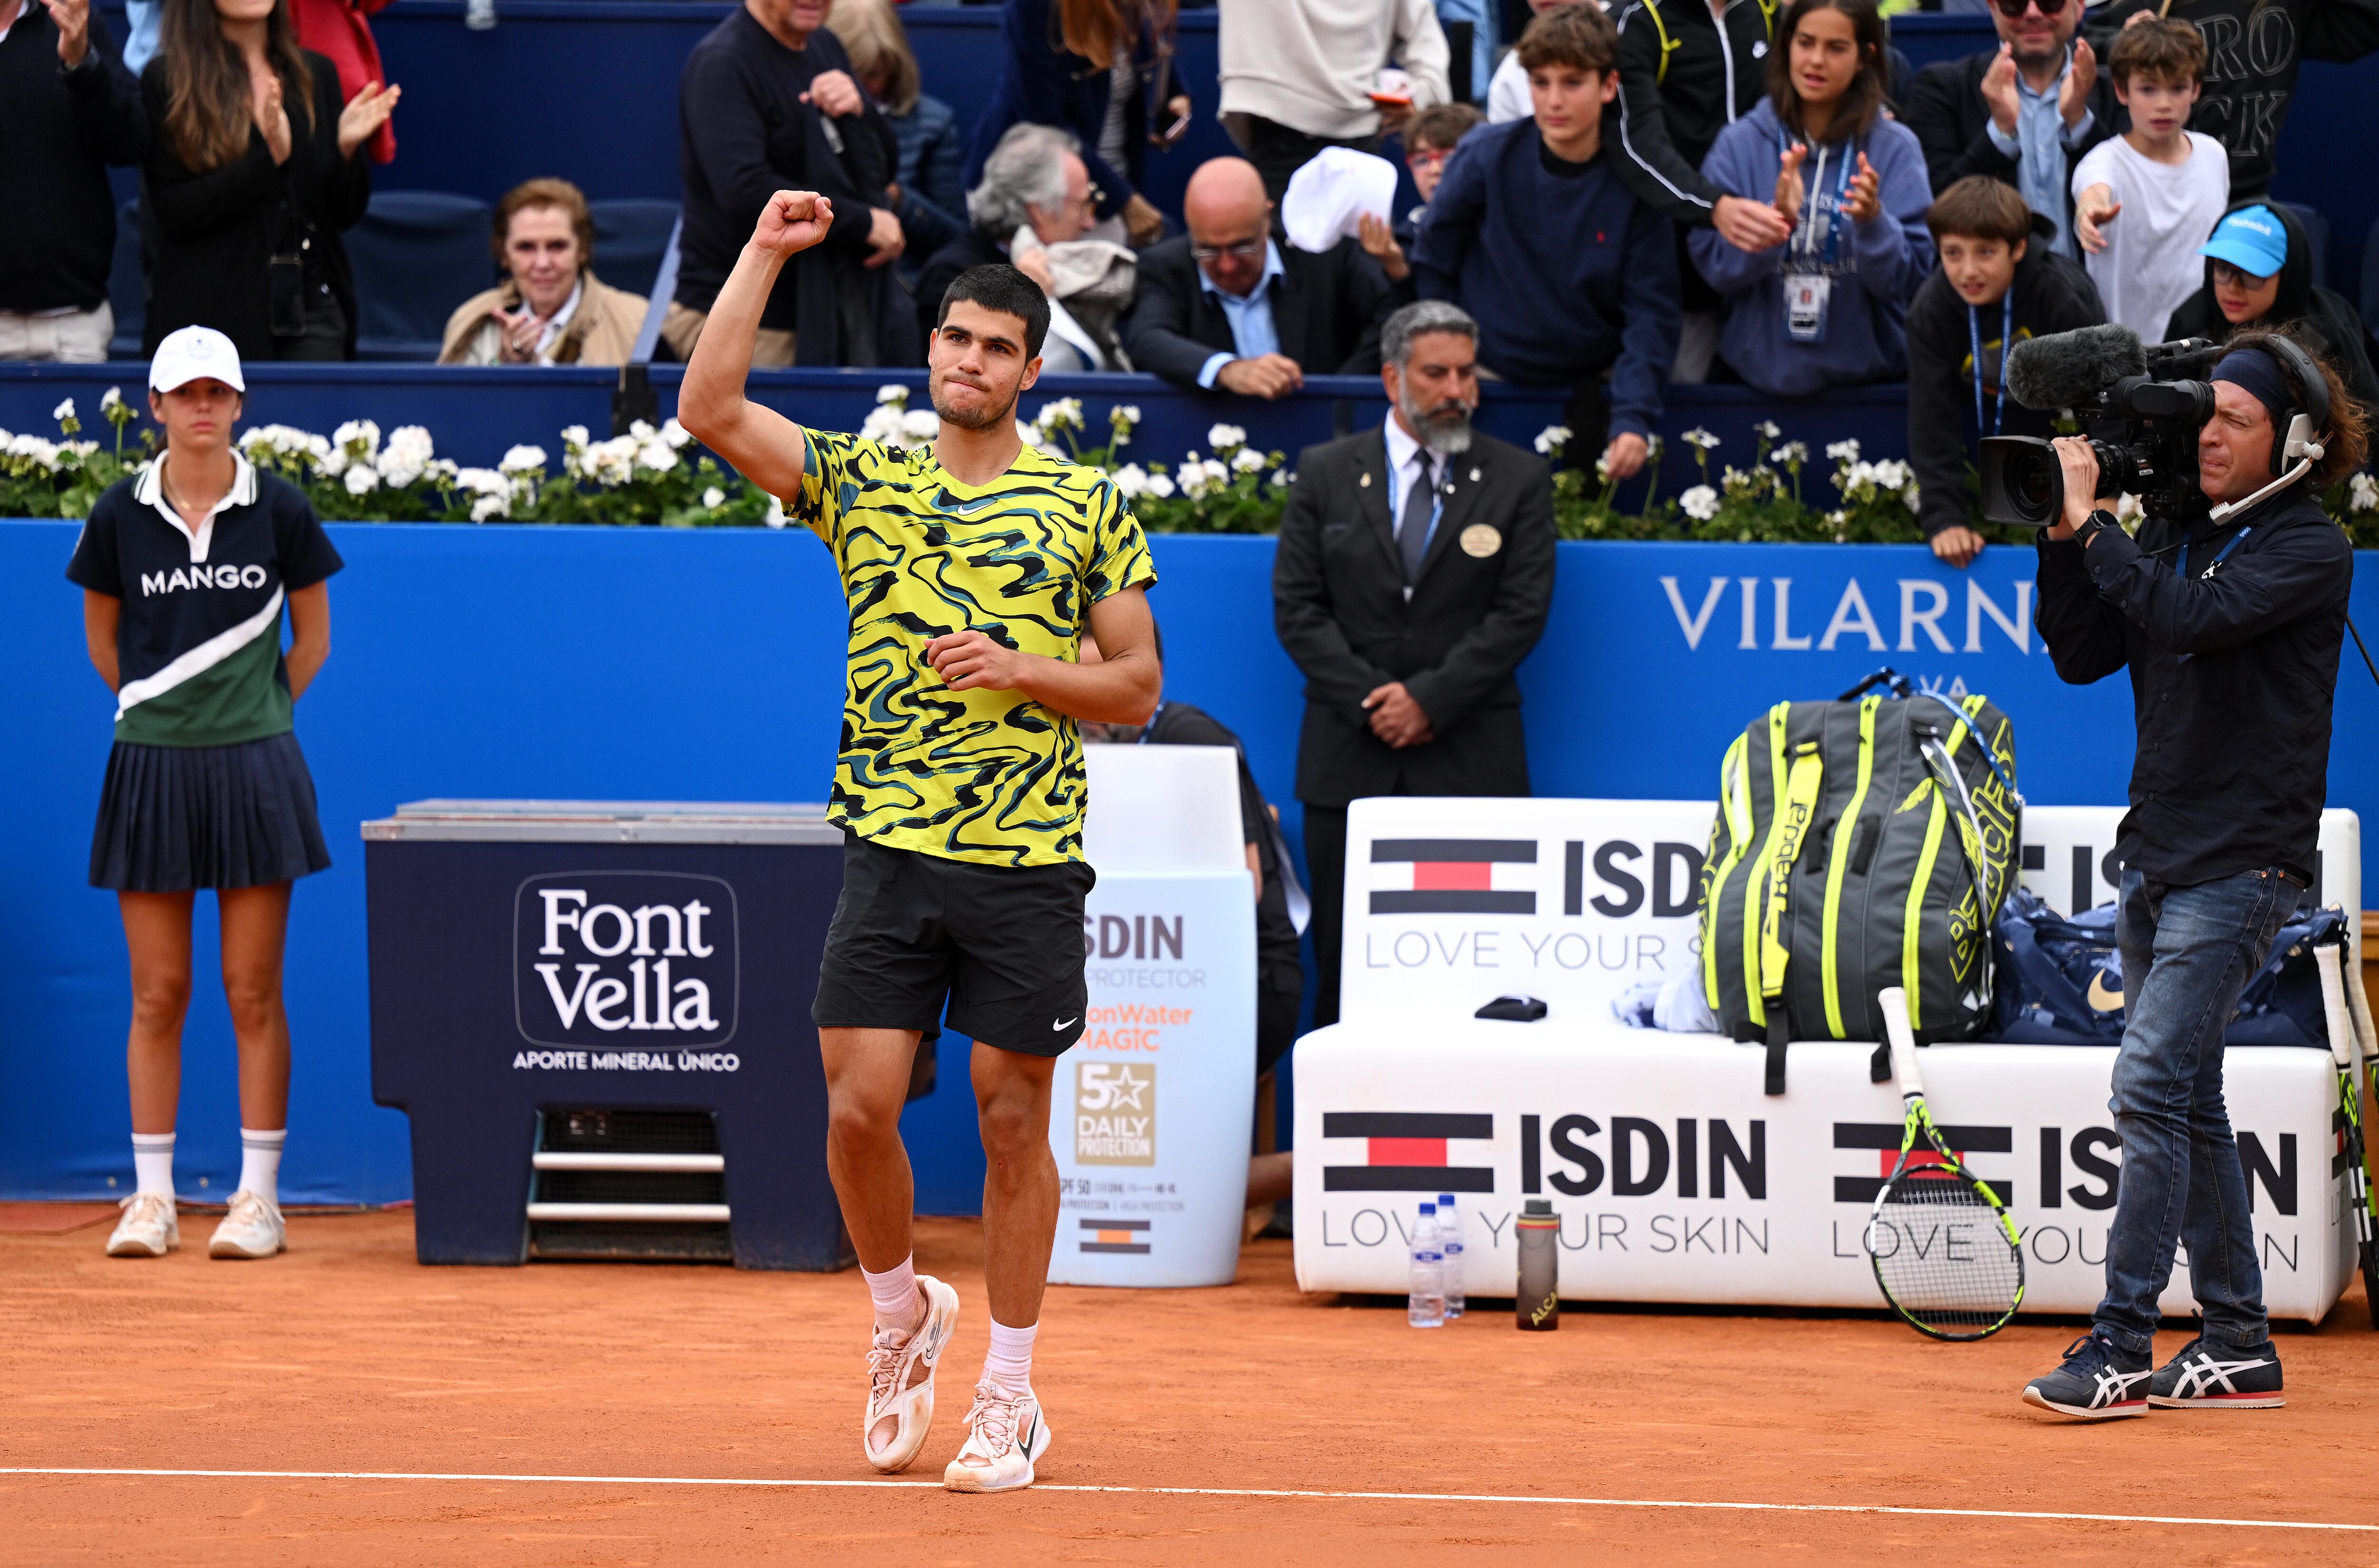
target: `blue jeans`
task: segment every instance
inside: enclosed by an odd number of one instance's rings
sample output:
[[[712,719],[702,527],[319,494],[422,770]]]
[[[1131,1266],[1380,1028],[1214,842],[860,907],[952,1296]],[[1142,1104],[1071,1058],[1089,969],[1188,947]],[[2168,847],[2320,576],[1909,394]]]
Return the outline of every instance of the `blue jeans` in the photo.
[[[2192,887],[2170,887],[2127,868],[2122,874],[2117,928],[2125,978],[2128,1019],[2109,1099],[2123,1152],[2119,1195],[2107,1252],[2107,1293],[2094,1318],[2098,1327],[2127,1353],[2148,1355],[2159,1320],[2157,1303],[2174,1265],[2176,1242],[2186,1244],[2192,1288],[2209,1338],[2228,1346],[2260,1345],[2268,1336],[2248,1192],[2223,1093],[2224,1031],[2246,983],[2258,970],[2303,888],[2276,869],[2247,872]]]

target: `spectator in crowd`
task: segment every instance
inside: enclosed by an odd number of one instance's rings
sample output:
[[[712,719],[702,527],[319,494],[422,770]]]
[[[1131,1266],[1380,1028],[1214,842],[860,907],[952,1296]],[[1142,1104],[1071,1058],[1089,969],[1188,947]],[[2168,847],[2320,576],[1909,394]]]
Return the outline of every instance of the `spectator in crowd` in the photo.
[[[1616,29],[1597,6],[1587,5],[1552,9],[1532,20],[1516,48],[1530,77],[1533,118],[1474,131],[1447,170],[1419,235],[1414,258],[1422,298],[1457,301],[1476,320],[1479,363],[1516,385],[1571,392],[1572,451],[1600,453],[1612,477],[1628,478],[1642,468],[1678,338],[1680,288],[1673,228],[1668,219],[1635,199],[1602,151],[1603,110],[1618,91]]]
[[[165,0],[159,53],[141,78],[144,111],[152,133],[144,172],[144,197],[160,235],[145,325],[146,351],[152,354],[167,334],[186,325],[208,325],[228,335],[244,360],[343,360],[354,357],[356,297],[341,235],[363,216],[370,189],[362,147],[389,121],[401,90],[370,81],[343,103],[332,62],[298,45],[286,0]]]
[[[2234,200],[2265,196],[2274,174],[2276,145],[2297,82],[2301,60],[2349,63],[2379,50],[2379,0],[2116,0],[2094,12],[2091,35],[2103,54],[2115,31],[2154,16],[2191,22],[2202,34],[2209,55],[2204,89],[2191,124],[2225,145],[2230,156],[2229,188]]]
[[[983,182],[967,198],[972,224],[966,234],[932,256],[920,274],[917,296],[921,325],[929,333],[949,283],[973,266],[1009,261],[1042,288],[1050,300],[1051,320],[1042,353],[1043,374],[1129,369],[1116,329],[1133,295],[1132,252],[1121,246],[1083,238],[1094,226],[1095,196],[1081,145],[1071,133],[1050,126],[1011,126],[984,165]]]
[[[1020,122],[1061,127],[1076,135],[1105,211],[1101,221],[1117,225],[1105,236],[1144,247],[1163,237],[1164,215],[1139,191],[1149,147],[1171,148],[1187,131],[1193,104],[1171,75],[1174,0],[1005,0],[1002,21],[1005,52],[992,102],[976,124],[963,177],[970,186],[981,179],[984,164],[1009,127]]]
[[[850,54],[855,76],[892,127],[898,146],[896,213],[905,236],[902,268],[922,261],[965,232],[964,141],[950,105],[921,90],[922,74],[892,0],[834,0],[827,25]]]
[[[2131,125],[2124,134],[2104,140],[2081,160],[2072,175],[2076,234],[2109,318],[2153,342],[2172,312],[2198,288],[2197,235],[2207,233],[2228,208],[2228,153],[2212,138],[2184,129],[2199,94],[2206,56],[2203,39],[2188,22],[2155,19],[2119,33],[2108,56],[2108,72]]]
[[[648,307],[646,297],[606,286],[593,274],[594,230],[586,201],[576,185],[554,177],[525,182],[506,194],[495,212],[491,248],[509,281],[466,300],[449,319],[439,362],[450,365],[621,365],[629,361]]]
[[[1667,215],[1675,225],[1684,315],[1673,380],[1694,384],[1706,380],[1716,355],[1721,314],[1721,298],[1689,261],[1689,235],[1710,227],[1739,249],[1755,253],[1782,243],[1788,225],[1770,200],[1729,194],[1702,175],[1701,165],[1720,131],[1751,111],[1766,95],[1778,6],[1771,0],[1722,0],[1715,6],[1692,0],[1635,0],[1612,6],[1620,35],[1618,52],[1619,98],[1605,115],[1604,139],[1620,176],[1638,200]]]
[[[1217,0],[1221,65],[1221,107],[1226,127],[1259,171],[1268,198],[1279,201],[1293,173],[1324,147],[1337,145],[1376,153],[1382,134],[1399,130],[1412,113],[1449,100],[1447,43],[1430,0]],[[1403,93],[1382,91],[1381,71],[1394,63],[1407,78]]]
[[[745,0],[691,51],[682,73],[680,110],[682,214],[679,274],[661,335],[680,358],[690,358],[712,305],[772,194],[785,187],[827,196],[834,214],[829,236],[786,265],[763,314],[754,367],[907,365],[923,357],[915,318],[888,267],[904,253],[905,236],[890,195],[898,164],[898,140],[884,115],[860,88],[842,43],[824,27],[828,0]]]
[[[1720,135],[1703,168],[1707,177],[1734,195],[1768,194],[1793,226],[1784,244],[1747,254],[1708,229],[1692,235],[1692,259],[1725,301],[1720,355],[1741,380],[1771,395],[1804,395],[1831,386],[1896,380],[1906,371],[1904,320],[1907,305],[1933,265],[1933,247],[1923,219],[1930,199],[1920,146],[1913,133],[1888,115],[1882,71],[1883,25],[1874,0],[1793,0],[1778,30],[1785,45],[1770,53],[1770,98]]]
[[[1280,246],[1273,236],[1274,206],[1252,163],[1227,157],[1202,164],[1184,193],[1184,214],[1189,233],[1152,247],[1141,256],[1138,299],[1123,330],[1123,343],[1135,366],[1183,388],[1214,388],[1270,400],[1298,390],[1307,374],[1367,374],[1378,368],[1380,322],[1394,304],[1387,278],[1352,238],[1320,255]]]
[[[1402,286],[1412,277],[1408,252],[1443,177],[1446,163],[1462,139],[1486,122],[1482,112],[1469,103],[1450,103],[1421,110],[1411,116],[1400,137],[1407,150],[1406,162],[1421,201],[1402,219],[1392,222],[1366,212],[1359,220],[1359,241],[1393,283]]]
[[[2366,327],[2353,305],[2336,292],[2313,284],[2311,246],[2297,215],[2280,203],[2257,201],[2240,206],[2223,217],[2199,252],[2204,259],[2204,285],[2177,309],[2160,333],[2163,340],[2199,336],[2221,343],[2242,329],[2286,331],[2328,361],[2355,399],[2368,411],[2379,409],[2379,377],[2375,377],[2366,341]]]
[[[2015,186],[2034,211],[2050,218],[2056,228],[2054,250],[2078,259],[2072,234],[2070,175],[2073,164],[2119,128],[2119,109],[2088,42],[2074,42],[2083,9],[2080,0],[1999,0],[1991,11],[2000,42],[1995,48],[1928,66],[1918,73],[1902,116],[1922,144],[1932,189],[1940,192],[1969,175],[1987,175]]]
[[[336,68],[341,100],[348,100],[367,86],[385,80],[385,73],[368,18],[388,6],[393,0],[289,0],[292,18],[300,47],[327,57]],[[374,163],[387,164],[395,157],[396,142],[392,122],[384,120],[365,145],[366,157]]]
[[[0,211],[8,213],[16,233],[0,252],[0,359],[103,362],[115,327],[107,292],[115,236],[115,211],[106,167],[139,164],[148,150],[148,123],[136,80],[113,54],[106,26],[82,0],[0,0]]]
[[[1907,316],[1909,451],[1920,493],[1919,523],[1937,558],[1963,569],[1983,550],[1985,539],[1969,523],[1967,474],[1978,450],[1972,439],[1996,435],[2053,436],[2053,415],[2026,408],[2007,395],[2001,376],[2008,344],[2104,321],[2098,292],[2081,266],[2052,249],[2053,221],[2032,211],[2015,187],[1987,175],[1967,175],[1951,186],[1926,211],[1941,265],[1918,290]]]
[[[1485,102],[1485,114],[1490,124],[1502,124],[1529,117],[1533,115],[1527,71],[1520,66],[1516,47],[1505,51],[1492,74]],[[1577,0],[1525,0],[1531,15],[1540,15],[1558,6],[1577,3]]]
[[[162,0],[126,0],[127,35],[123,53],[123,59],[127,70],[137,79],[158,51],[161,22]]]
[[[1386,424],[1303,452],[1281,527],[1274,576],[1276,634],[1307,680],[1295,790],[1302,802],[1317,968],[1316,1025],[1338,1019],[1347,803],[1377,795],[1526,796],[1530,789],[1516,669],[1540,637],[1552,598],[1555,559],[1550,471],[1540,459],[1471,428],[1479,394],[1479,322],[1444,300],[1424,300],[1397,310],[1383,326],[1382,379],[1392,408]]]

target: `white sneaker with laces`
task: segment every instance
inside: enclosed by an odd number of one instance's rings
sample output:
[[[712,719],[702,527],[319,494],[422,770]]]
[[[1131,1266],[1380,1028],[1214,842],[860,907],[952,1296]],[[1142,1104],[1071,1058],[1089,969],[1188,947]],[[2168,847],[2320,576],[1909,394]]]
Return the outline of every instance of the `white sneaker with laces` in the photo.
[[[903,1470],[913,1462],[926,1440],[935,1412],[935,1370],[954,1328],[960,1303],[954,1289],[932,1275],[917,1274],[916,1282],[926,1309],[924,1320],[909,1333],[878,1329],[869,1354],[870,1391],[863,1424],[863,1449],[870,1465],[888,1474]]]
[[[243,1188],[232,1196],[226,1216],[214,1232],[208,1248],[211,1258],[253,1260],[272,1257],[284,1249],[285,1243],[285,1223],[278,1205],[256,1193]]]
[[[106,1254],[115,1257],[161,1257],[179,1247],[178,1219],[173,1198],[154,1193],[137,1193],[120,1200],[119,1206],[126,1212],[107,1241]]]
[[[996,1492],[1031,1487],[1034,1479],[1034,1462],[1046,1453],[1052,1438],[1034,1393],[1016,1393],[987,1381],[978,1384],[967,1421],[969,1436],[960,1452],[946,1469],[945,1489],[960,1492]]]

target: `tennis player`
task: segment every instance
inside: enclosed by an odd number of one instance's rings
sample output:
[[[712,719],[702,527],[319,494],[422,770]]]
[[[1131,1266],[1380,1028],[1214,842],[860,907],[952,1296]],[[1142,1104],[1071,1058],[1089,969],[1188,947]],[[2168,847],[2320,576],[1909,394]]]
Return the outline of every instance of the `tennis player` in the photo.
[[[97,499],[66,571],[83,590],[88,654],[116,698],[114,745],[105,774],[91,858],[90,883],[116,890],[129,953],[132,1007],[127,1059],[137,1187],[106,1246],[114,1257],[161,1257],[179,1245],[172,1171],[180,1082],[180,1043],[192,974],[191,922],[197,889],[214,889],[220,916],[222,975],[236,1039],[243,1154],[240,1179],[209,1248],[213,1258],[271,1258],[285,1245],[276,1179],[285,1134],[292,1045],[282,995],[283,957],[293,880],[330,866],[309,773],[294,734],[293,707],[329,655],[328,578],[343,564],[301,490],[250,465],[232,441],[245,391],[238,353],[224,333],[193,325],[163,339],[151,367],[150,410],[165,433],[158,461]],[[285,657],[280,641],[284,605],[294,638]]]
[[[1155,707],[1162,681],[1143,588],[1155,579],[1141,531],[1108,479],[1022,443],[1015,405],[1036,380],[1050,312],[1039,286],[1006,264],[972,268],[945,292],[928,352],[937,440],[912,452],[798,425],[744,397],[744,385],[764,304],[787,259],[824,239],[835,219],[827,198],[783,190],[773,196],[717,301],[683,381],[679,415],[688,429],[773,496],[833,550],[850,605],[845,715],[829,814],[846,831],[843,890],[827,935],[815,1008],[829,1097],[828,1168],[876,1308],[862,1447],[876,1469],[900,1471],[922,1451],[934,1412],[934,1377],[960,1305],[948,1285],[913,1271],[912,1178],[898,1124],[914,1053],[944,1019],[974,1043],[971,1067],[987,1165],[984,1200],[990,1348],[946,1487],[964,1492],[1028,1487],[1051,1438],[1029,1374],[1059,1200],[1047,1127],[1056,1059],[1081,1036],[1086,1007],[1081,922],[1093,874],[1082,859],[1084,771],[1077,720],[1143,724]],[[1075,656],[1087,630],[1107,657],[1087,668]]]

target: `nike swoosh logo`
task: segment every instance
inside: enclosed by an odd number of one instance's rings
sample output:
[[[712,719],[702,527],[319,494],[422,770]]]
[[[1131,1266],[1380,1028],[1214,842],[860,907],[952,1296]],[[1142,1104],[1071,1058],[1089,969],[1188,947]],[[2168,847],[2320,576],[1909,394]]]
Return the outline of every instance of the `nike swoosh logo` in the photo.
[[[2125,992],[2110,988],[2107,983],[2107,973],[2102,970],[2094,972],[2085,993],[2085,1000],[2093,1010],[2104,1013],[2122,1010],[2126,1005]]]
[[[1077,1021],[1079,1019],[1062,1019],[1053,1023],[1051,1027],[1053,1032],[1062,1031]]]

